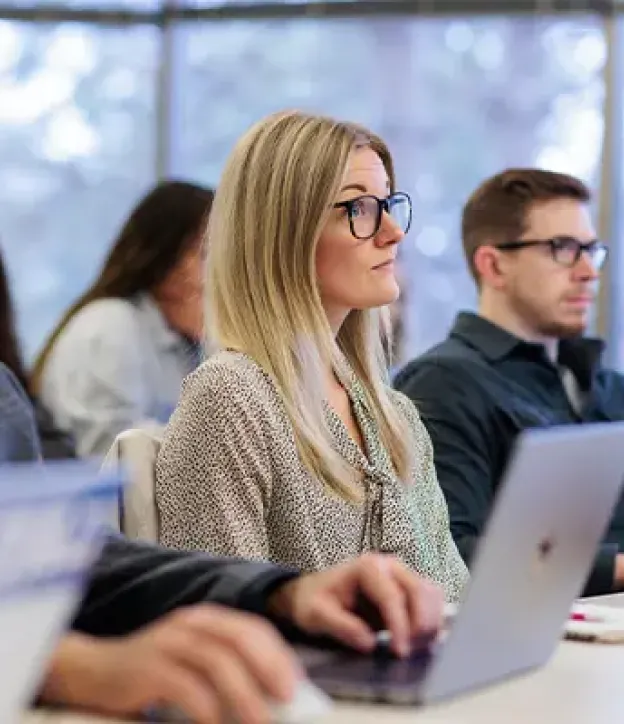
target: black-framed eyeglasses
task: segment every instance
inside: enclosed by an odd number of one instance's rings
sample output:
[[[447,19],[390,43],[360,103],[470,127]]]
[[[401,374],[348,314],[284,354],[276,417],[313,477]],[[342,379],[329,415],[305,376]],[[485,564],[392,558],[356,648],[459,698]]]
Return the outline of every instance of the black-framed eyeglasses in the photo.
[[[586,253],[591,261],[594,268],[598,270],[602,267],[608,255],[608,247],[599,240],[593,240],[589,242],[582,242],[571,236],[559,236],[544,240],[522,240],[500,244],[495,247],[500,250],[516,250],[536,246],[544,246],[549,247],[553,258],[557,263],[567,267],[573,267],[580,259],[582,254]]]
[[[390,216],[403,233],[407,233],[411,225],[412,213],[412,205],[410,196],[404,192],[396,192],[385,198],[379,198],[373,195],[364,195],[334,204],[334,208],[345,208],[348,217],[351,232],[355,238],[362,240],[370,239],[377,234],[381,225],[382,215],[384,211]]]

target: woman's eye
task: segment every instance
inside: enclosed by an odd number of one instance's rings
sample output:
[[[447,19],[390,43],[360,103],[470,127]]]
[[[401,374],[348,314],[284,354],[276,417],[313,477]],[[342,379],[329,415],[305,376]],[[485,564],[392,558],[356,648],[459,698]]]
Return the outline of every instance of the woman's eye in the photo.
[[[350,208],[350,212],[352,217],[360,216],[364,214],[366,210],[364,202],[360,200],[355,200],[357,201],[352,202]]]

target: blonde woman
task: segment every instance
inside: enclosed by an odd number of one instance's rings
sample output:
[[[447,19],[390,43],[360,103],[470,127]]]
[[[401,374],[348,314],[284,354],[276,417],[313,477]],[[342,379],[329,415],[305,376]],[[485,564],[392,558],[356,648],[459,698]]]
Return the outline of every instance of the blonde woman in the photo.
[[[468,575],[449,533],[447,508],[436,478],[430,439],[411,401],[388,387],[383,342],[387,308],[399,295],[394,266],[397,249],[412,219],[409,195],[396,191],[392,157],[382,140],[362,127],[327,118],[291,112],[274,115],[255,125],[240,139],[227,163],[217,191],[208,230],[206,325],[221,349],[187,379],[157,460],[157,492],[162,542],[167,546],[271,561],[307,571],[320,570],[370,550],[394,554],[414,570],[443,586],[448,600],[457,600]]]

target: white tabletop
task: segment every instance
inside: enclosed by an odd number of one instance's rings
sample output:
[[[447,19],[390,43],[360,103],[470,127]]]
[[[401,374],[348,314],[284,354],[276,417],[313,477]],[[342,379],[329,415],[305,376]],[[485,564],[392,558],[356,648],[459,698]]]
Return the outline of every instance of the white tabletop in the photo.
[[[326,720],[325,724],[378,724],[383,716],[383,723],[452,724],[517,724],[531,722],[554,724],[610,724],[622,720],[624,709],[624,644],[594,644],[571,642],[562,642],[549,663],[538,671],[436,706],[422,709],[339,704]],[[24,724],[114,724],[110,721],[77,715],[35,712],[25,715]],[[609,602],[624,606],[624,595]]]

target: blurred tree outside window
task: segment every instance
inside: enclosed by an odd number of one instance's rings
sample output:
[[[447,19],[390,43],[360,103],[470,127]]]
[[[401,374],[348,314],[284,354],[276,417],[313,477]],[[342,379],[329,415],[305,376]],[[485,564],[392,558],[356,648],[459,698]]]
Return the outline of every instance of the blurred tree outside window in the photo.
[[[158,123],[170,128],[168,174],[217,185],[223,164],[236,139],[252,122],[275,110],[294,107],[334,115],[370,126],[387,140],[396,158],[400,188],[413,195],[414,225],[401,250],[403,358],[411,357],[444,337],[458,309],[475,305],[475,291],[465,268],[459,233],[460,209],[468,194],[486,177],[510,165],[535,165],[574,173],[596,185],[603,134],[603,69],[606,51],[602,20],[589,15],[535,17],[426,17],[268,20],[177,21],[174,25],[169,118],[156,117],[162,30],[149,24],[115,28],[74,23],[44,24],[0,20],[0,240],[12,274],[26,350],[32,356],[64,308],[90,281],[129,210],[156,177]],[[150,11],[157,0],[124,0],[125,5]],[[81,7],[106,6],[101,0],[80,0]]]

